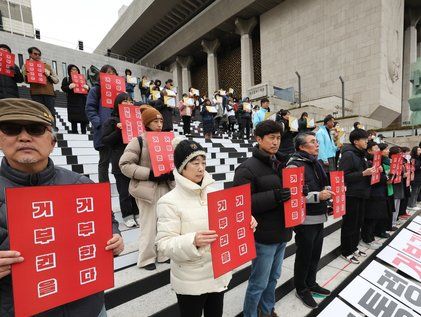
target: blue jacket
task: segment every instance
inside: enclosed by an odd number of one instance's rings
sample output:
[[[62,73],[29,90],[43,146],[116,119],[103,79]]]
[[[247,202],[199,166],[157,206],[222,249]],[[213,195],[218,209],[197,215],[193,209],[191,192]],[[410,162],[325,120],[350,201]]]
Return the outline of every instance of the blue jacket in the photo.
[[[324,161],[322,162],[327,162],[328,158],[335,157],[336,155],[337,148],[333,141],[329,135],[329,132],[325,126],[324,125],[319,127],[318,131],[316,133],[316,137],[319,144],[319,150],[318,159]]]
[[[268,110],[264,108],[261,107],[255,114],[253,118],[253,125],[255,128],[257,124],[265,120],[265,116]]]
[[[112,108],[106,108],[101,106],[101,91],[99,85],[95,85],[95,86],[91,88],[88,94],[85,109],[86,114],[93,127],[93,134],[94,148],[97,150],[104,146],[102,142],[102,126],[107,120],[110,117],[113,110]]]

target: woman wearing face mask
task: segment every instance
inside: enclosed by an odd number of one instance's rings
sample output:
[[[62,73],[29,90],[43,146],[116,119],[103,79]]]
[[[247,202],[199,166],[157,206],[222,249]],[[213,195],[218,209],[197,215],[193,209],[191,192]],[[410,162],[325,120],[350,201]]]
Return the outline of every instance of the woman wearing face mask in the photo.
[[[207,194],[212,191],[211,186],[214,181],[210,174],[206,172],[206,154],[202,146],[194,141],[176,139],[172,142],[175,148],[174,153],[175,168],[173,172],[176,184],[175,188],[159,200],[157,208],[158,220],[157,246],[160,251],[171,259],[171,285],[176,293],[181,317],[201,317],[203,312],[205,317],[218,317],[223,315],[223,297],[231,277],[231,272],[216,279],[213,276],[212,261],[210,249],[210,244],[218,238],[215,231],[209,230],[208,215]],[[254,229],[258,225],[253,217],[250,226]]]
[[[156,232],[156,204],[159,198],[160,198],[174,187],[174,178],[171,172],[158,177],[154,177],[146,136],[144,133],[142,136],[132,139],[126,147],[123,154],[120,159],[119,164],[121,170],[124,175],[130,178],[129,191],[132,196],[134,196],[139,210],[139,222],[140,230],[138,267],[148,270],[156,270],[156,262],[161,263],[168,261],[168,257],[156,250],[155,242]],[[160,112],[154,108],[149,106],[144,105],[140,107],[143,124],[147,132],[150,131],[161,132],[163,125],[163,118]]]
[[[119,194],[119,199],[122,216],[125,224],[128,228],[137,226],[137,220],[139,212],[134,198],[129,193],[129,185],[130,179],[124,175],[122,173],[119,166],[119,161],[127,145],[123,143],[122,132],[122,124],[119,117],[119,108],[120,104],[126,104],[133,105],[133,102],[128,93],[120,93],[116,98],[114,102],[114,108],[110,118],[105,122],[102,128],[102,142],[111,149],[111,157],[112,173],[116,180],[117,189]]]
[[[78,122],[80,125],[82,134],[86,134],[88,122],[85,112],[86,99],[87,99],[85,94],[80,94],[74,93],[74,89],[76,86],[72,80],[72,74],[80,74],[79,68],[75,65],[69,64],[67,69],[68,71],[68,77],[63,78],[61,87],[62,91],[66,93],[67,97],[67,108],[68,120],[71,124],[71,129],[70,133],[78,134],[77,126]],[[89,86],[85,83],[84,88],[89,91]]]

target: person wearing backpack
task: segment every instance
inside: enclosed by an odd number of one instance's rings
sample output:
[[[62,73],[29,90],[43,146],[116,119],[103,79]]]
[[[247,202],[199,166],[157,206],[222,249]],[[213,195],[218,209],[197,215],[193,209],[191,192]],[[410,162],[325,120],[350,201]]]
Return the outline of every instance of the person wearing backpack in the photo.
[[[167,262],[169,259],[160,252],[156,250],[155,242],[157,226],[157,221],[156,208],[158,200],[175,186],[172,172],[155,177],[153,171],[146,136],[147,131],[161,132],[163,127],[163,118],[160,112],[154,108],[146,105],[140,106],[142,119],[146,130],[140,137],[132,139],[126,147],[120,159],[119,164],[122,173],[126,176],[130,178],[129,191],[131,195],[135,198],[139,211],[139,223],[140,229],[138,267],[148,270],[156,270],[156,262],[160,263]]]

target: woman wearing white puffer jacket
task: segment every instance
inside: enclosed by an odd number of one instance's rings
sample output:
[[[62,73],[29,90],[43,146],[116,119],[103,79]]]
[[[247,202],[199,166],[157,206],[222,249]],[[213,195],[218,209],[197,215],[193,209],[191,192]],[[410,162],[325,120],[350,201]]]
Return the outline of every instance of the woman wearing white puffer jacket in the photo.
[[[171,285],[176,293],[181,317],[201,317],[203,312],[205,317],[222,317],[224,292],[227,288],[232,275],[228,273],[214,280],[213,274],[210,244],[217,239],[216,231],[209,231],[208,217],[207,194],[213,190],[209,187],[214,181],[210,174],[206,172],[206,153],[199,143],[188,140],[184,140],[177,144],[179,140],[175,139],[175,144],[174,158],[175,168],[173,172],[176,184],[175,188],[160,199],[157,206],[158,224],[156,241],[158,246],[158,250],[171,259]],[[253,218],[251,225],[254,229],[257,224]]]

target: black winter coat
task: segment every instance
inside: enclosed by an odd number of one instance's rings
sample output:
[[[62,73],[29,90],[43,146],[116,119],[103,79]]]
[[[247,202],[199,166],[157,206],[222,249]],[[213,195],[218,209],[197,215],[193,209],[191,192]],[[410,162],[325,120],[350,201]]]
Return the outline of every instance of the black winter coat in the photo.
[[[112,174],[122,174],[119,165],[119,161],[127,145],[123,143],[122,130],[117,127],[117,125],[120,121],[119,117],[113,115],[102,125],[102,143],[106,146],[111,147],[111,157],[110,159],[112,167]]]
[[[285,154],[292,154],[295,152],[294,143],[294,139],[298,132],[294,132],[290,130],[289,121],[281,117],[279,113],[276,116],[276,121],[280,123],[283,127],[283,130],[281,138],[281,144],[279,150],[281,152]]]
[[[19,98],[19,93],[17,83],[22,83],[24,79],[22,74],[18,66],[14,64],[14,77],[10,77],[5,75],[0,75],[0,99],[11,98]]]
[[[286,242],[292,239],[292,230],[289,228],[285,228],[284,210],[283,203],[276,200],[273,189],[278,189],[282,188],[282,177],[281,168],[286,162],[275,171],[272,165],[271,159],[269,155],[255,147],[252,152],[253,156],[237,167],[234,177],[234,186],[251,183],[252,205],[252,213],[259,224],[256,229],[255,236],[256,243],[270,244]]]
[[[347,188],[346,196],[368,199],[370,196],[370,184],[371,176],[362,176],[363,171],[368,168],[368,162],[366,158],[366,152],[363,150],[359,150],[354,146],[350,144],[345,144],[342,149],[342,154],[341,158],[339,162],[339,170],[344,171],[345,184]]]
[[[388,214],[387,193],[387,177],[384,171],[380,175],[380,182],[370,186],[370,198],[366,201],[366,205],[364,217],[368,219],[386,219]],[[373,166],[372,157],[370,154],[368,157],[368,166],[371,167]],[[383,157],[382,162],[383,164],[384,159]]]
[[[151,106],[152,106],[160,112],[163,118],[163,126],[162,131],[173,131],[173,124],[172,120],[173,114],[173,108],[169,107],[163,103],[165,102],[160,98],[159,100],[153,101],[150,102]]]
[[[415,185],[421,185],[421,157],[419,157],[415,159],[415,171],[414,180],[412,184]]]
[[[0,169],[0,251],[10,250],[10,248],[7,225],[6,212],[5,189],[9,188],[29,186],[76,184],[94,183],[89,178],[71,171],[59,167],[55,167],[53,161],[49,160],[47,168],[40,173],[32,175],[20,172],[11,168],[4,157]],[[98,316],[104,304],[104,293],[100,292],[58,307],[37,315],[39,317],[55,317],[59,316],[80,317],[87,317]],[[0,317],[14,317],[12,285],[12,280],[10,275],[0,279]],[[112,211],[111,214],[113,227],[111,232],[119,234],[118,224],[115,220]],[[35,281],[28,281],[28,283],[35,283]]]
[[[68,77],[63,78],[61,87],[62,91],[66,93],[67,97],[67,106],[68,122],[78,122],[87,123],[89,122],[85,112],[85,108],[87,96],[83,94],[77,94],[73,92],[73,89],[70,89],[69,86],[72,82],[72,79]]]

